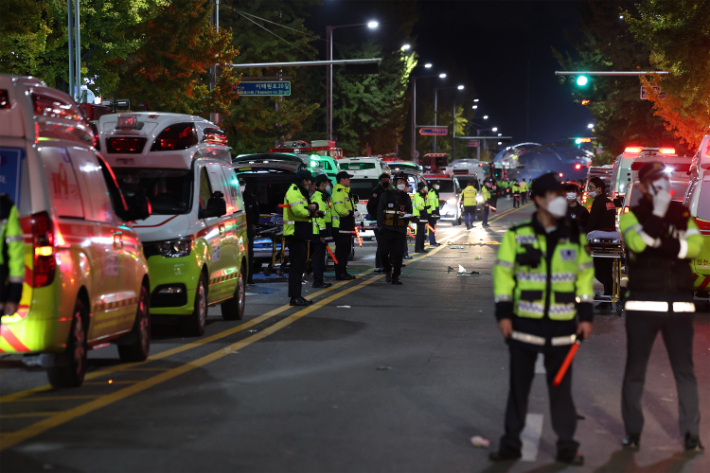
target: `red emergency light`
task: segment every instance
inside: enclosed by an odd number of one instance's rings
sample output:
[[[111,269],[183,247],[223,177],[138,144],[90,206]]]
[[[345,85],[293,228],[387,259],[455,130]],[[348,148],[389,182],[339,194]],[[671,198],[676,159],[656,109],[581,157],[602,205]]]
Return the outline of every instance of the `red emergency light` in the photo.
[[[582,166],[580,165],[582,164],[576,164],[574,168],[577,170],[580,170]]]
[[[674,148],[660,148],[659,151],[660,154],[665,154],[667,155],[676,154],[676,152]]]
[[[624,149],[626,153],[641,153],[642,149],[639,147],[628,147]]]

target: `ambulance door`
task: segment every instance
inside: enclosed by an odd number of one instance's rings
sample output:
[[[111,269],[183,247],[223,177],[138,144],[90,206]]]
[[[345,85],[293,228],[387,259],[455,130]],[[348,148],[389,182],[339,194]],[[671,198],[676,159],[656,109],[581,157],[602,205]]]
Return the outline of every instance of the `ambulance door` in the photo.
[[[233,247],[233,258],[230,269],[230,278],[232,282],[231,286],[236,290],[237,279],[241,265],[241,258],[247,246],[246,235],[246,219],[243,201],[241,197],[238,180],[232,166],[224,165],[220,167],[223,173],[225,185],[231,202],[228,202],[228,214],[232,220],[230,221],[231,231],[230,237]]]
[[[121,252],[122,254],[122,232],[112,206],[109,193],[97,157],[90,151],[77,147],[73,147],[68,150],[77,176],[84,206],[85,221],[92,223],[91,252],[92,258],[89,264],[89,275],[91,283],[88,289],[93,317],[90,327],[89,339],[97,339],[112,335],[124,329],[127,309],[123,304],[132,296],[121,291],[119,287]]]
[[[211,217],[202,219],[203,229],[199,233],[210,249],[210,256],[207,262],[208,274],[208,302],[211,303],[220,299],[220,289],[219,282],[222,275],[222,236],[220,230],[222,217]],[[219,182],[215,178],[213,173],[211,176],[208,170],[209,165],[200,159],[198,185],[199,209],[203,210],[207,208],[207,204],[214,192],[220,190],[218,186]]]
[[[235,280],[233,274],[235,263],[234,219],[232,215],[233,204],[230,191],[225,181],[225,177],[220,164],[211,163],[206,166],[213,192],[217,191],[221,192],[225,199],[227,210],[226,214],[215,219],[220,239],[219,259],[215,261],[213,257],[213,273],[219,272],[211,283],[208,300],[217,301],[230,297],[233,293]]]

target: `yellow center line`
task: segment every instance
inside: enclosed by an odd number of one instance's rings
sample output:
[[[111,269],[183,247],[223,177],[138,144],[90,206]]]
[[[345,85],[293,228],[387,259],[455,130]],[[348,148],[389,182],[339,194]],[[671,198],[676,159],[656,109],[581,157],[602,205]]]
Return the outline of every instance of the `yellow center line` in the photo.
[[[195,360],[169,370],[109,394],[98,397],[92,396],[93,400],[79,406],[58,413],[15,432],[0,433],[0,451],[4,450],[77,418],[155,386],[164,382],[218,360],[232,353],[248,346],[268,336],[332,302],[364,287],[384,277],[384,275],[377,275],[351,286],[289,316],[256,334]],[[429,253],[418,257],[412,261],[423,259],[436,253],[446,247],[442,245]],[[371,269],[362,274],[374,271]],[[457,239],[464,235],[458,235]]]
[[[6,414],[0,415],[0,419],[26,418],[33,417],[44,417],[51,416],[57,414],[57,412],[48,411],[50,412],[33,412],[13,414]]]
[[[95,395],[73,395],[45,396],[29,398],[17,398],[9,401],[5,401],[6,403],[19,402],[30,402],[53,401],[70,400],[93,399],[101,396],[97,394]]]

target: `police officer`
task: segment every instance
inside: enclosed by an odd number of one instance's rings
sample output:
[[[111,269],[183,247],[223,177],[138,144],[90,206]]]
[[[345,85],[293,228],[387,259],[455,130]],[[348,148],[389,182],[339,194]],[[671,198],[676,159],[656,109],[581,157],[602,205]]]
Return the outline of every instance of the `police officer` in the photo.
[[[528,194],[529,190],[528,185],[525,180],[526,179],[522,178],[520,183],[519,186],[521,201],[521,205],[525,205],[527,202]]]
[[[578,444],[574,439],[577,417],[571,393],[571,367],[558,387],[553,386],[552,382],[577,336],[588,337],[592,330],[593,270],[585,235],[575,226],[565,225],[567,205],[562,186],[554,173],[548,173],[537,179],[532,186],[532,196],[537,210],[530,220],[511,227],[504,236],[493,272],[496,312],[499,328],[505,337],[510,350],[510,387],[505,418],[505,434],[501,440],[499,450],[489,456],[494,461],[517,459],[521,457],[521,433],[525,425],[529,392],[535,373],[535,363],[539,353],[543,354],[547,376],[552,424],[557,436],[557,460],[574,465],[583,465],[583,457],[578,454]]]
[[[603,180],[598,177],[593,177],[588,184],[589,196],[594,199],[591,207],[590,214],[585,229],[586,233],[597,230],[616,232],[616,208],[614,204],[606,195],[606,186]],[[614,282],[613,275],[613,260],[609,258],[594,258],[595,275],[596,279],[604,285],[604,293],[607,297],[612,295]],[[611,302],[602,302],[596,307],[602,311],[612,310]]]
[[[283,217],[284,223],[284,234],[288,244],[290,264],[289,277],[289,294],[291,306],[304,306],[314,303],[302,297],[301,292],[302,285],[301,281],[306,268],[307,252],[307,242],[312,239],[313,231],[311,218],[315,216],[318,209],[317,204],[312,204],[309,200],[310,189],[314,180],[310,172],[306,170],[296,172],[295,181],[289,188],[285,196]]]
[[[407,176],[403,173],[399,173],[394,177],[395,188],[387,191],[380,200],[378,210],[378,226],[381,231],[381,255],[386,276],[386,281],[396,285],[403,285],[399,278],[401,272],[402,262],[406,244],[406,234],[409,222],[412,216],[413,208],[411,199],[407,192]]]
[[[324,174],[319,174],[315,179],[315,190],[311,198],[311,203],[318,205],[317,213],[313,221],[313,236],[311,240],[312,251],[311,254],[311,259],[313,271],[313,288],[326,288],[332,286],[332,284],[324,281],[325,256],[327,243],[326,239],[329,235],[329,231],[327,227],[327,218],[330,213],[326,190],[330,182],[328,176]]]
[[[705,450],[699,439],[700,416],[697,384],[693,364],[693,278],[690,262],[701,253],[703,242],[701,235],[687,208],[681,203],[672,201],[670,182],[663,163],[653,162],[644,165],[639,171],[639,187],[642,197],[638,205],[622,216],[620,227],[627,250],[628,286],[629,294],[626,302],[627,358],[622,390],[622,415],[627,435],[623,442],[624,448],[636,450],[640,447],[640,437],[644,423],[641,401],[648,361],[657,333],[661,332],[676,382],[679,402],[679,424],[686,450],[696,452]]]
[[[22,296],[23,284],[25,272],[24,253],[24,245],[18,212],[17,208],[7,194],[0,194],[0,308],[3,315],[12,315],[16,313]]]
[[[243,177],[239,178],[240,189],[243,199],[246,217],[247,225],[248,251],[248,261],[249,269],[247,283],[249,285],[255,284],[253,280],[254,268],[253,262],[254,248],[254,242],[257,226],[260,216],[260,210],[258,202],[256,198],[253,194],[246,192],[246,183]]]
[[[467,229],[470,230],[473,228],[473,224],[475,220],[476,204],[477,191],[471,182],[466,186],[461,193],[461,199],[463,203],[465,222]]]
[[[379,202],[380,198],[386,190],[390,188],[390,175],[387,173],[382,173],[379,177],[379,184],[372,190],[366,207],[371,220],[376,220]],[[376,253],[375,272],[382,272],[382,263],[379,248],[379,229],[375,229],[374,231],[378,246]]]
[[[412,200],[413,212],[417,222],[415,244],[415,253],[424,253],[425,251],[426,226],[428,219],[426,204],[427,194],[428,190],[425,182],[419,182],[417,188],[417,192]]]
[[[486,179],[483,186],[481,190],[481,194],[483,199],[483,220],[482,227],[489,227],[488,220],[489,213],[491,202],[491,190],[492,184],[490,179]]]
[[[583,229],[585,228],[589,217],[589,213],[587,209],[579,203],[579,186],[573,182],[565,184],[565,195],[568,203],[567,218],[578,225]]]
[[[351,280],[356,278],[347,273],[347,265],[348,257],[352,249],[352,240],[355,227],[355,220],[361,215],[355,209],[350,192],[350,178],[354,177],[345,171],[340,171],[336,176],[337,182],[333,189],[333,230],[336,248],[335,255],[337,262],[335,269],[336,276],[336,280]]]
[[[520,207],[520,187],[517,181],[518,180],[513,180],[512,183],[511,189],[513,196],[513,207],[515,208]]]
[[[438,190],[441,186],[437,183],[434,183],[428,193],[426,201],[426,208],[428,219],[428,225],[431,227],[429,237],[430,246],[437,247],[441,245],[436,242],[435,230],[437,222],[440,216],[439,209],[440,204]]]
[[[499,189],[497,181],[494,177],[490,179],[491,183],[490,191],[491,195],[490,200],[490,205],[494,208],[498,207],[497,206],[497,199],[499,195]]]

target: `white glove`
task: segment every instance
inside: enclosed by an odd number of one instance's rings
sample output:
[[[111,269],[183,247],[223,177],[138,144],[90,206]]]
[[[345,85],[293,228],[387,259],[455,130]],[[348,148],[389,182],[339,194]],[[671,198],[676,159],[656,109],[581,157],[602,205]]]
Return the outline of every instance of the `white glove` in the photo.
[[[653,195],[653,201],[654,207],[653,214],[661,218],[664,218],[666,214],[672,199],[670,192],[670,182],[666,179],[659,179],[650,185],[650,190]]]
[[[353,214],[353,215],[356,220],[360,219],[361,215],[359,211],[355,211]]]

